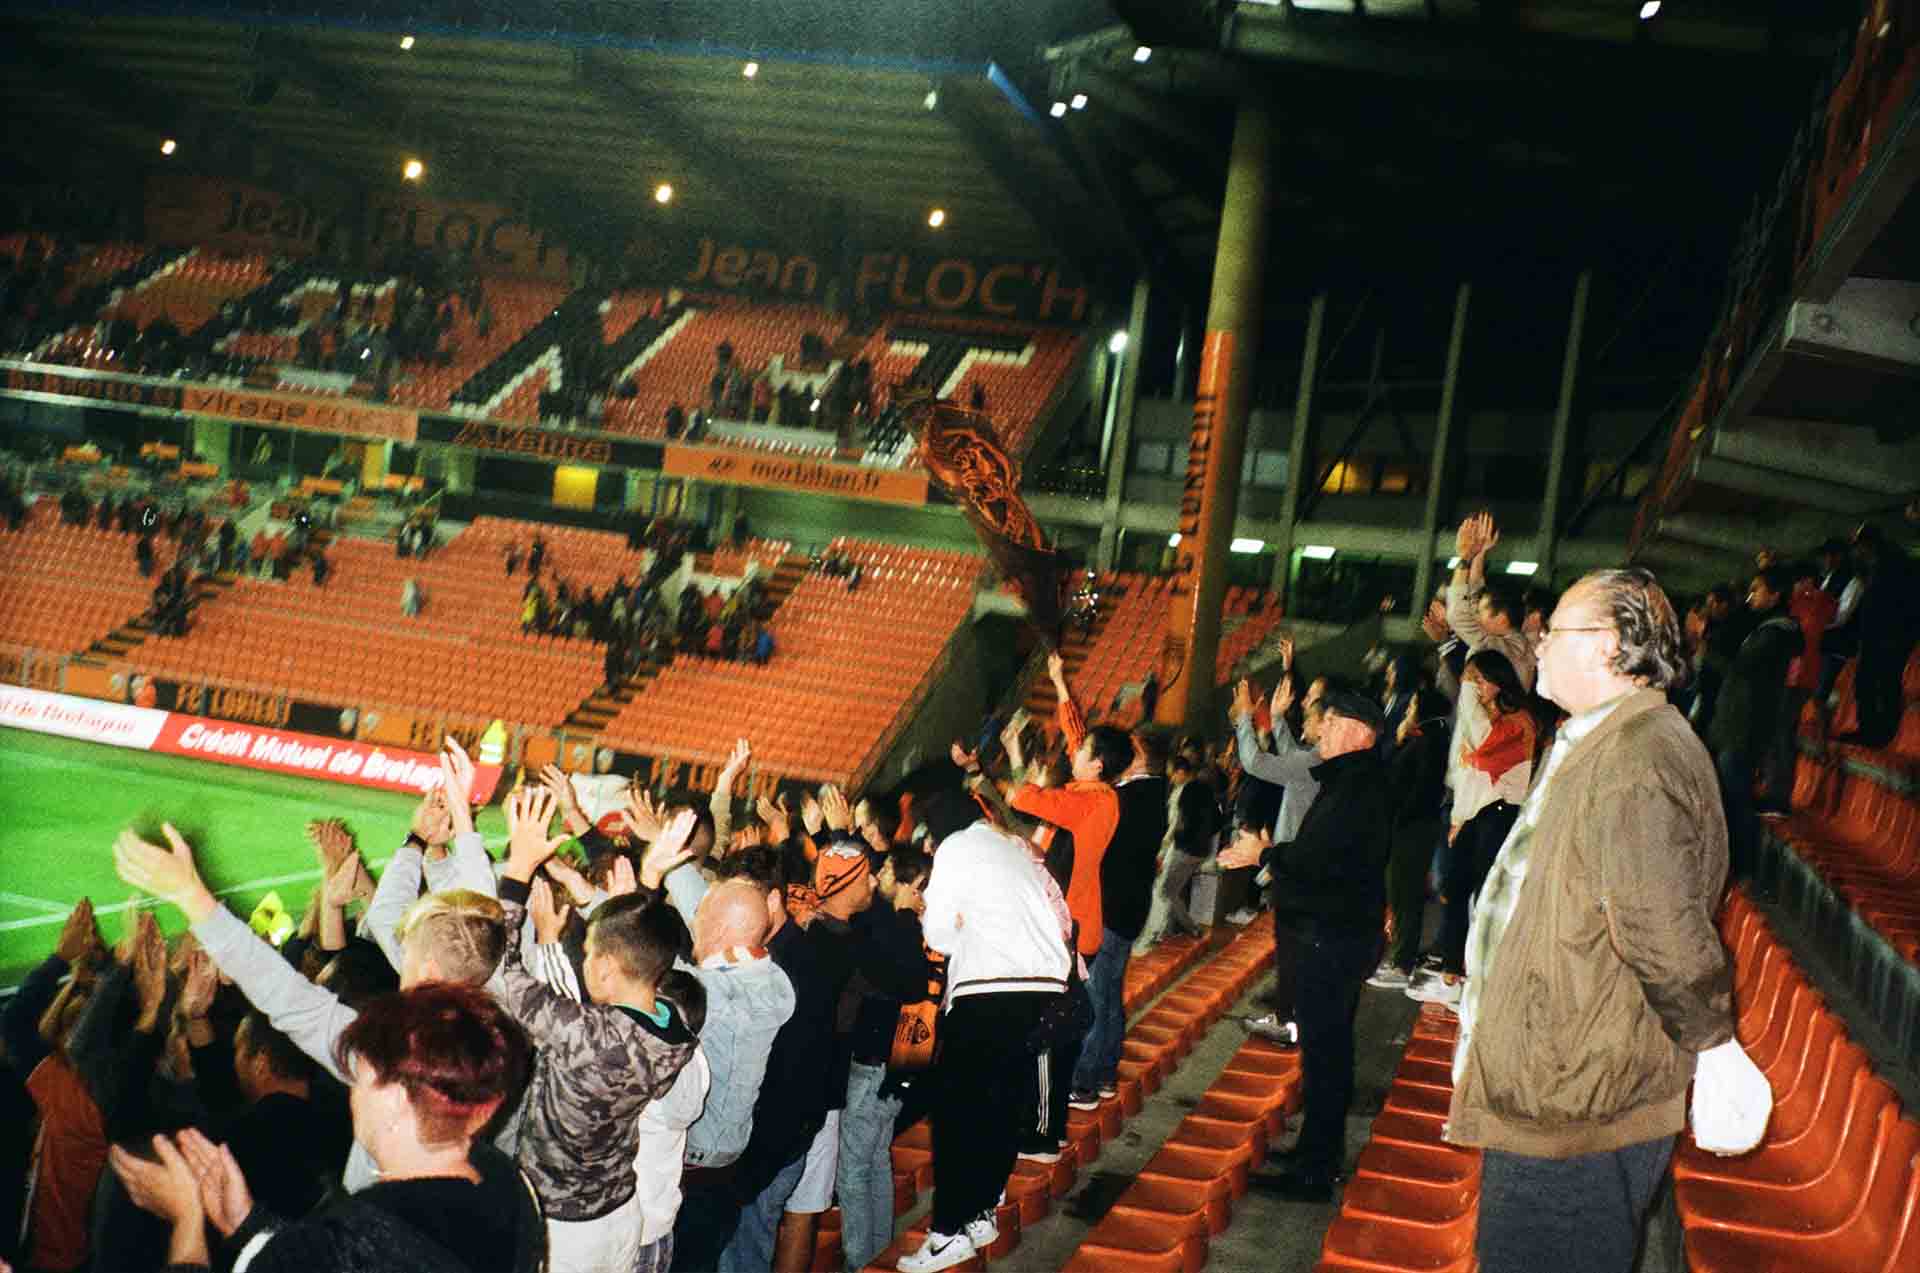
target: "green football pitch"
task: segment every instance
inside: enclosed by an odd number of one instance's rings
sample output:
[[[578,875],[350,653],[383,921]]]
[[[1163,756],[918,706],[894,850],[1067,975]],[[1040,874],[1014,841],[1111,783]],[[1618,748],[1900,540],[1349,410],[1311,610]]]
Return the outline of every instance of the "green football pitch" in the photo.
[[[92,898],[107,942],[119,939],[136,894],[115,876],[111,848],[116,835],[130,825],[156,832],[160,822],[171,821],[194,847],[203,876],[229,906],[244,916],[270,891],[277,892],[290,911],[300,914],[318,879],[317,867],[303,830],[310,820],[338,816],[351,825],[368,865],[378,871],[405,836],[415,801],[398,794],[147,753],[0,728],[0,986],[12,987],[51,951],[67,912],[82,896]],[[505,839],[502,814],[486,809],[480,824],[490,843]],[[185,926],[177,908],[155,904],[162,929],[172,934]]]

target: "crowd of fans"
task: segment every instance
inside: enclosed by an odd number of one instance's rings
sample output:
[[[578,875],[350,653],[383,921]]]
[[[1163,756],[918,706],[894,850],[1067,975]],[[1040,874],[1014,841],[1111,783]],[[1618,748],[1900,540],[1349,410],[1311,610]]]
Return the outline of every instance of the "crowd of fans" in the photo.
[[[122,879],[185,914],[190,930],[169,950],[147,910],[109,952],[84,901],[4,1014],[7,1172],[33,1181],[20,1216],[0,1216],[0,1255],[27,1269],[116,1268],[795,1270],[811,1267],[819,1213],[838,1202],[846,1268],[860,1270],[895,1237],[889,1146],[898,1127],[929,1114],[935,1158],[930,1232],[897,1266],[922,1273],[958,1265],[996,1241],[995,1205],[1016,1158],[1058,1159],[1068,1113],[1116,1096],[1129,958],[1167,934],[1205,931],[1189,891],[1209,861],[1262,882],[1277,937],[1269,1009],[1246,1028],[1302,1051],[1306,1114],[1297,1147],[1251,1178],[1255,1188],[1292,1200],[1328,1201],[1345,1161],[1357,1001],[1364,983],[1455,1006],[1462,1018],[1449,1137],[1487,1150],[1478,1241],[1485,1267],[1527,1267],[1575,1245],[1628,1253],[1689,1102],[1701,1145],[1736,1153],[1765,1129],[1766,1084],[1732,1035],[1730,972],[1711,919],[1727,869],[1727,836],[1788,712],[1837,631],[1849,586],[1837,548],[1823,570],[1756,565],[1744,618],[1704,600],[1686,623],[1646,571],[1597,571],[1559,597],[1509,598],[1485,578],[1499,529],[1483,514],[1458,530],[1459,567],[1422,624],[1433,641],[1303,682],[1284,637],[1272,691],[1236,686],[1226,739],[1089,721],[1055,653],[1056,721],[995,720],[888,792],[782,787],[742,810],[734,795],[753,758],[743,738],[707,792],[631,790],[596,823],[570,777],[551,766],[506,797],[507,848],[496,861],[473,827],[472,765],[458,743],[377,881],[344,823],[308,827],[322,881],[299,929],[280,944],[223,907],[173,826],[127,831],[112,849]],[[1851,543],[1859,693],[1876,693],[1872,661],[1911,649],[1914,594],[1905,559],[1865,528]],[[592,624],[652,618],[642,583],[548,598]],[[1552,1042],[1578,1032],[1588,1061],[1570,1075]],[[530,596],[543,596],[544,542],[527,552]],[[1442,899],[1437,939],[1422,941],[1428,893]],[[1883,722],[1862,698],[1860,740]]]

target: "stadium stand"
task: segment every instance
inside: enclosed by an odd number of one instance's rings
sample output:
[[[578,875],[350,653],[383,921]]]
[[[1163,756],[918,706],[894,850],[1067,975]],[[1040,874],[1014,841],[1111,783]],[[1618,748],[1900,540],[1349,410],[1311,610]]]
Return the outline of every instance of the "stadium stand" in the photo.
[[[732,343],[734,363],[752,375],[765,368],[770,357],[781,354],[788,369],[797,365],[802,334],[813,331],[830,345],[846,328],[846,319],[819,306],[798,304],[741,305],[736,302],[707,302],[702,306],[689,306],[690,319],[676,330],[671,339],[631,371],[636,394],[608,405],[607,429],[649,437],[664,437],[666,410],[676,404],[689,413],[698,408],[711,414],[710,385],[716,366],[716,348],[723,342]]]
[[[1097,581],[1102,609],[1090,633],[1071,630],[1062,651],[1077,698],[1089,713],[1110,713],[1124,691],[1138,688],[1155,669],[1166,630],[1171,581],[1165,577],[1126,573],[1102,575]],[[1222,637],[1217,657],[1217,679],[1226,679],[1243,657],[1254,651],[1272,633],[1283,615],[1276,599],[1263,591],[1234,585],[1228,590],[1223,607]],[[1026,705],[1035,718],[1049,719],[1055,706],[1053,686],[1040,676],[1031,688]]]
[[[61,524],[55,500],[37,503],[20,532],[0,536],[0,644],[57,654],[78,654],[146,611],[154,581],[141,577],[135,559],[133,534]],[[159,549],[160,569],[170,563],[170,544]]]
[[[1672,1175],[1689,1265],[1700,1273],[1792,1268],[1797,1273],[1895,1273],[1920,1263],[1920,1125],[1906,1115],[1892,1086],[1875,1074],[1864,1051],[1848,1038],[1844,1022],[1808,985],[1793,956],[1743,887],[1734,889],[1722,913],[1721,934],[1735,954],[1739,1036],[1773,1087],[1776,1107],[1765,1138],[1755,1151],[1732,1159],[1701,1152],[1686,1136],[1676,1150]]]
[[[621,751],[702,765],[720,765],[744,729],[750,712],[756,757],[776,772],[813,781],[851,782],[871,762],[890,731],[943,668],[938,656],[971,604],[979,559],[968,554],[908,548],[868,541],[837,539],[829,550],[844,554],[862,569],[859,586],[817,572],[809,574],[779,608],[770,625],[778,653],[764,667],[681,655],[607,725],[602,742]]]
[[[487,282],[487,303],[493,315],[488,331],[482,335],[478,318],[461,305],[453,305],[454,319],[442,345],[449,358],[443,366],[422,359],[404,363],[391,395],[394,403],[470,415],[483,414],[472,402],[456,403],[454,399],[535,326],[550,317],[569,293],[564,285],[529,279],[501,278]]]

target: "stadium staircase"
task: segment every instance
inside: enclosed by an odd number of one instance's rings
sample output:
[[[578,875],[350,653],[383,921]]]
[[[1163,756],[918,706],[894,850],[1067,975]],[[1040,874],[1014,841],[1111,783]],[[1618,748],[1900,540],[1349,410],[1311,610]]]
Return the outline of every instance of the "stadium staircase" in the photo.
[[[635,674],[625,680],[610,694],[603,687],[579,706],[561,727],[568,732],[601,733],[657,674],[673,664],[673,655],[646,661]],[[777,614],[779,608],[806,572],[808,560],[804,554],[788,553],[770,575],[765,594],[773,613]],[[703,553],[695,556],[695,569],[704,572],[711,571],[715,563],[713,553]]]

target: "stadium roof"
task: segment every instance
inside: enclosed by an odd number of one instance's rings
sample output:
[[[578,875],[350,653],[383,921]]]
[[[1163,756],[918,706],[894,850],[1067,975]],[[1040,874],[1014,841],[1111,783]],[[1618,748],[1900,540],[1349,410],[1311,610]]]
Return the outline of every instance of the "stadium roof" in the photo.
[[[821,246],[852,240],[1076,260],[1116,280],[1146,270],[1198,295],[1211,262],[1236,101],[1257,94],[1276,110],[1274,261],[1281,278],[1603,254],[1620,243],[1695,237],[1720,253],[1757,192],[1768,186],[1853,5],[1846,0],[1678,0],[1651,23],[1627,0],[1114,0],[983,0],[903,4],[890,0],[419,3],[322,16],[290,0],[147,6],[83,3],[0,6],[8,157],[18,177],[66,180],[77,170],[192,166],[315,190],[398,185],[404,160],[420,158],[430,194],[506,203],[576,241],[723,225],[737,234]]]

